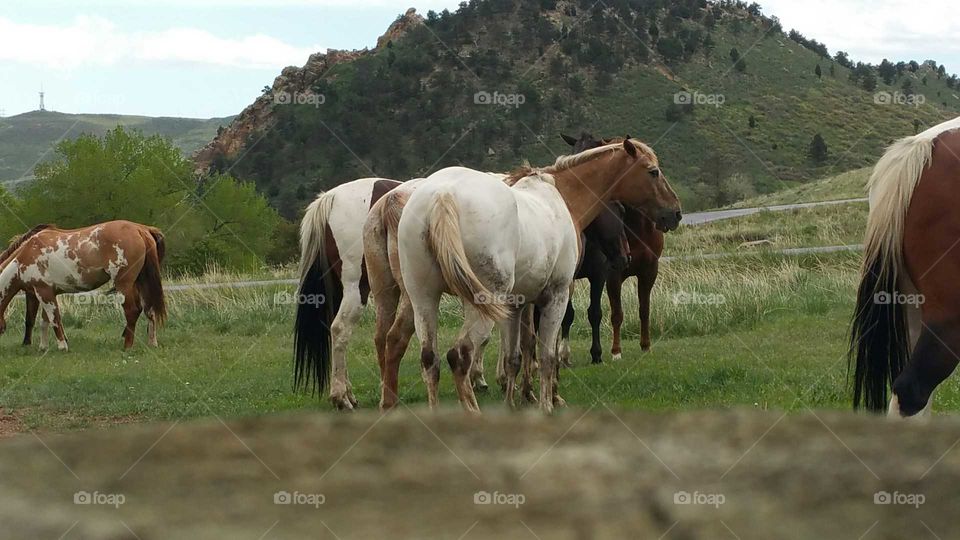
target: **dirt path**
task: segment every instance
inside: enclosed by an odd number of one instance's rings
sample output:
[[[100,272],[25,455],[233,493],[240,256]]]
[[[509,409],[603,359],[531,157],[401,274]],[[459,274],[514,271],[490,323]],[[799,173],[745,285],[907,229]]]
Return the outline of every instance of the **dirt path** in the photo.
[[[476,420],[455,411],[435,415],[419,410],[380,417],[379,413],[288,415],[224,423],[214,420],[193,423],[133,426],[61,436],[18,436],[0,443],[0,538],[84,538],[88,539],[213,538],[535,538],[550,539],[639,538],[856,538],[867,533],[876,538],[955,536],[954,515],[960,475],[960,421],[948,418],[920,427],[838,412],[790,416],[750,411],[667,414],[568,412],[549,420],[536,413],[506,414],[493,411]],[[104,504],[74,504],[74,498],[97,501]],[[874,504],[890,498],[904,504]],[[292,499],[300,504],[275,504]]]

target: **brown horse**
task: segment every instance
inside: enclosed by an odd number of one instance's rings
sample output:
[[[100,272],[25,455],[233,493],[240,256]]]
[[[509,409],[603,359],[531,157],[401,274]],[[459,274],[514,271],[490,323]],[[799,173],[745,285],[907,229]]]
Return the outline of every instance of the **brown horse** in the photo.
[[[628,277],[637,276],[642,351],[650,350],[650,295],[658,275],[659,259],[663,251],[664,235],[648,217],[634,208],[611,204],[604,208],[596,220],[585,230],[582,260],[576,278],[588,278],[591,290],[588,316],[593,332],[593,342],[590,350],[593,363],[601,363],[600,331],[601,309],[601,293],[605,283],[611,308],[611,321],[613,328],[613,341],[611,352],[614,360],[621,360],[621,328],[624,319],[621,296],[622,284]],[[582,133],[579,139],[561,133],[562,138],[573,147],[573,154],[623,140],[619,138],[597,139],[588,133]],[[569,357],[568,337],[574,316],[572,301],[568,306],[562,326],[561,360],[567,361]]]
[[[42,307],[44,327],[41,349],[47,346],[46,326],[52,322],[60,350],[68,349],[56,295],[92,291],[110,282],[122,299],[126,322],[123,334],[125,350],[133,345],[137,319],[145,310],[148,322],[149,345],[157,346],[156,330],[165,320],[166,312],[160,272],[164,251],[163,235],[158,229],[126,221],[112,221],[79,229],[65,230],[49,226],[37,226],[8,248],[8,254],[0,265],[0,334],[6,329],[5,313],[9,304],[19,291],[24,291],[27,297],[27,342],[37,310]]]
[[[930,411],[933,391],[956,369],[960,349],[960,288],[956,285],[960,271],[960,250],[956,249],[960,235],[960,216],[957,211],[960,170],[960,117],[895,142],[876,165],[870,180],[870,208],[865,244],[865,254],[851,333],[850,360],[854,367],[854,406],[879,411],[887,407],[888,387],[893,390],[888,409],[890,416],[912,417]]]

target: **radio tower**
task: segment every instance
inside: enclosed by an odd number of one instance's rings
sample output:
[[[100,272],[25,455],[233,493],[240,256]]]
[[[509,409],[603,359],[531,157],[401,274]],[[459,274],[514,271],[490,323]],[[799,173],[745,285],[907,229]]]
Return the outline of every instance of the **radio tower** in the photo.
[[[41,84],[41,89],[39,93],[40,102],[39,107],[39,111],[46,111],[44,100],[45,93],[44,93],[42,85]]]

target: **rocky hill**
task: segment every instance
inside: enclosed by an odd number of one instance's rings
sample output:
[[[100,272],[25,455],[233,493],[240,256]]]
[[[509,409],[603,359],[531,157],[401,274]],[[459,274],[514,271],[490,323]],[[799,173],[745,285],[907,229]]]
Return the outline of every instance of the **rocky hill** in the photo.
[[[775,17],[765,15],[755,3],[646,0],[474,0],[454,12],[419,14],[413,9],[400,16],[372,50],[318,52],[302,68],[288,67],[230,126],[196,155],[198,170],[225,170],[256,183],[287,217],[294,217],[315,192],[358,177],[376,175],[405,179],[456,163],[487,170],[507,170],[525,159],[543,165],[568,150],[556,134],[588,130],[605,135],[631,134],[652,144],[688,208],[713,207],[871,164],[891,140],[960,114],[960,83],[934,61],[864,65],[796,32],[786,33]]]

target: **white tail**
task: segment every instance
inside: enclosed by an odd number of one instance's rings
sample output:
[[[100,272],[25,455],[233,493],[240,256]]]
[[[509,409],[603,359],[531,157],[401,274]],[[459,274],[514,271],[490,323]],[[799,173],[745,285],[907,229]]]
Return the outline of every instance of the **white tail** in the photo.
[[[498,320],[507,317],[510,313],[509,307],[503,304],[478,278],[471,267],[465,252],[460,229],[458,204],[451,193],[438,193],[429,214],[429,244],[436,258],[445,282],[452,292],[461,298],[464,302],[472,305],[485,317],[491,320]]]
[[[327,192],[322,194],[309,205],[301,222],[300,235],[301,258],[299,268],[300,280],[302,284],[311,266],[325,248],[325,235],[330,213],[333,204],[334,194]]]

